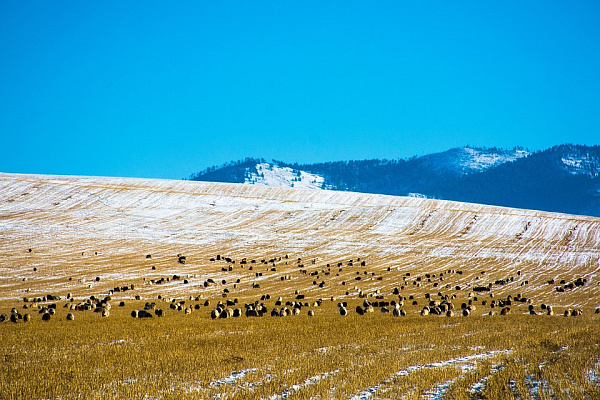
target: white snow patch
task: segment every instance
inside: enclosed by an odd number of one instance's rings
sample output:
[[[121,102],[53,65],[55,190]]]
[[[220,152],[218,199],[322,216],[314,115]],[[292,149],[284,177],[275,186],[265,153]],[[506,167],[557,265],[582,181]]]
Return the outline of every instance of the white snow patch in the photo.
[[[587,380],[592,383],[598,385],[600,385],[600,376],[598,372],[600,365],[600,361],[596,362],[593,368],[588,371],[587,370],[586,376]]]
[[[600,171],[597,166],[600,164],[600,160],[587,156],[567,155],[561,159],[562,163],[565,165],[565,169],[572,175],[588,175],[592,178],[598,177],[600,175]]]
[[[267,163],[261,163],[256,165],[256,172],[248,170],[244,184],[248,184],[261,186],[282,187],[290,187],[308,189],[324,189],[324,177],[303,171],[297,170],[287,167],[281,167]]]
[[[209,386],[213,386],[232,385],[237,381],[243,379],[247,373],[252,373],[257,371],[258,370],[255,368],[237,371],[233,371],[230,375],[226,377],[210,383]]]
[[[437,386],[436,387],[435,389],[426,391],[424,394],[424,398],[432,400],[442,400],[445,393],[448,389],[453,382],[454,384],[454,380],[449,380]]]
[[[299,384],[292,385],[292,387],[287,389],[283,392],[279,394],[275,394],[269,397],[270,400],[280,399],[284,399],[288,398],[292,394],[300,390],[305,387],[312,385],[330,376],[338,374],[340,369],[332,371],[327,372],[307,378],[303,383]]]
[[[417,198],[428,199],[432,199],[433,197],[425,195],[425,194],[418,193],[414,193],[410,192],[412,193],[408,193],[408,197]]]
[[[398,371],[388,378],[383,381],[378,385],[368,389],[350,398],[353,400],[361,400],[368,399],[376,393],[382,386],[392,382],[399,377],[405,376],[411,373],[422,369],[431,368],[437,368],[446,367],[454,365],[460,365],[463,371],[471,369],[469,362],[473,360],[488,358],[498,354],[506,354],[510,353],[510,350],[497,350],[468,356],[455,358],[443,361],[421,365],[410,366],[403,370]]]

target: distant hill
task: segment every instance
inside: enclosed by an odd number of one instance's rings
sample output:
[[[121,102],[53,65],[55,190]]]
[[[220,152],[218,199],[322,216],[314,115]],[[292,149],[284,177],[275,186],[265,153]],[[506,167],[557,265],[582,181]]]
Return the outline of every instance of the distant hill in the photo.
[[[343,161],[311,164],[292,164],[280,161],[267,162],[263,159],[248,159],[210,168],[191,176],[190,180],[241,183],[266,186],[311,188],[432,198],[583,215],[600,216],[600,146],[586,146],[567,144],[536,152],[530,152],[522,148],[506,149],[466,147],[451,149],[447,151],[408,159]]]

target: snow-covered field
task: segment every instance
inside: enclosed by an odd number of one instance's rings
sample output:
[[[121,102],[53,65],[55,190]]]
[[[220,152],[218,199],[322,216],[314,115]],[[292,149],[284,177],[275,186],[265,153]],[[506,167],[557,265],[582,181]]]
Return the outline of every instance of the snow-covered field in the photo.
[[[393,268],[416,271],[443,271],[447,269],[464,269],[463,285],[477,285],[480,271],[486,271],[499,278],[516,277],[515,285],[527,283],[528,290],[547,288],[547,279],[586,277],[591,283],[584,288],[591,296],[599,294],[600,219],[595,218],[409,197],[398,197],[347,192],[264,187],[253,185],[123,178],[0,174],[0,289],[4,297],[19,297],[17,281],[33,277],[32,267],[52,268],[56,282],[49,279],[45,284],[50,288],[61,287],[59,281],[74,254],[83,254],[95,268],[122,275],[125,279],[143,276],[138,268],[129,261],[116,270],[109,271],[116,258],[149,253],[168,254],[186,253],[200,276],[210,254],[227,254],[237,257],[256,257],[287,254],[294,257],[318,257],[326,261],[364,256],[380,269]],[[361,282],[362,290],[373,290],[398,283],[366,279]],[[566,305],[579,303],[566,294],[563,298]],[[94,273],[81,271],[90,281]],[[520,268],[525,273],[516,276]]]

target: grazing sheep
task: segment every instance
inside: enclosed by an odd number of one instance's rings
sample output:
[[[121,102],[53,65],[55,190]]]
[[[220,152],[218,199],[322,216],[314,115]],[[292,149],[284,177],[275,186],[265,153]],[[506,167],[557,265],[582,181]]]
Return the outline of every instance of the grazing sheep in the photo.
[[[381,312],[384,313],[389,313],[390,311],[389,309],[385,307],[381,307]]]
[[[107,317],[111,314],[109,314],[109,310],[105,308],[102,311],[102,317]]]
[[[551,315],[555,314],[553,312],[553,310],[551,306],[547,306],[546,311],[547,311],[547,315]]]
[[[362,315],[366,314],[365,313],[364,309],[359,305],[358,306],[357,304],[356,309],[357,314]]]
[[[134,318],[138,318],[138,312],[137,310],[133,310],[131,313],[131,316]]]
[[[69,312],[66,317],[66,320],[71,321],[75,320],[74,319],[74,314],[70,312]]]
[[[429,315],[430,310],[427,306],[423,308],[420,313],[421,316],[425,316]]]
[[[511,309],[508,307],[504,307],[503,309],[502,307],[502,311],[501,309],[500,315],[504,316],[508,314],[509,314]]]
[[[163,317],[164,313],[162,309],[155,309],[154,311],[156,316],[159,317]]]
[[[344,307],[340,307],[339,310],[340,315],[342,316],[346,316],[347,314],[347,309]]]
[[[446,313],[447,318],[448,317],[452,317],[454,316],[454,312],[452,310],[448,310]]]
[[[235,318],[240,317],[242,314],[241,308],[238,307],[233,310],[233,315],[231,315]]]
[[[140,310],[138,311],[137,312],[137,318],[152,318],[153,316],[151,313],[145,310]]]
[[[220,317],[221,312],[219,308],[218,308],[211,310],[211,319],[216,319]]]
[[[308,316],[312,317],[313,315],[314,317],[314,311],[312,310],[308,310]]]
[[[51,315],[47,312],[42,315],[42,320],[45,321],[49,321],[51,319]]]
[[[565,310],[563,315],[566,317],[569,317],[567,316],[571,315],[571,310],[567,309],[568,310]]]
[[[468,308],[464,308],[462,313],[464,317],[468,317],[470,314],[470,310]]]

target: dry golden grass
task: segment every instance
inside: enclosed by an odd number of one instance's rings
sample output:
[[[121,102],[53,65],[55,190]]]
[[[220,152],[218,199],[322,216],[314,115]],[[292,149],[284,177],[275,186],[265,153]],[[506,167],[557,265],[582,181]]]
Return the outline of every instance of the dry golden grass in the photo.
[[[249,399],[270,398],[447,398],[451,399],[600,398],[600,323],[597,274],[600,251],[600,219],[448,202],[343,193],[262,188],[220,184],[104,178],[45,177],[0,174],[0,313],[10,314],[12,308],[32,316],[31,322],[0,323],[0,399],[211,398]],[[264,303],[269,312],[261,318],[245,317],[211,320],[210,315],[218,301],[237,300],[237,308],[256,301]],[[469,317],[419,316],[424,305],[447,295],[459,316],[462,302],[476,306]],[[404,297],[405,318],[378,311],[360,317],[354,309],[364,301],[398,301]],[[109,318],[92,311],[72,311],[66,306],[79,304],[93,296],[102,299],[111,294]],[[307,304],[298,316],[269,317],[278,297]],[[161,318],[133,319],[130,311],[143,309],[151,301],[166,314]],[[489,303],[519,294],[530,301],[512,302],[510,315],[498,316],[501,307],[491,308]],[[528,315],[530,304],[540,314],[542,303],[553,306],[555,315]],[[42,322],[40,307],[56,304],[56,314]],[[194,310],[189,314],[169,308],[180,300]],[[555,289],[584,278],[585,284],[558,293]],[[347,301],[349,314],[340,317],[337,303]],[[562,317],[566,310],[582,309],[582,316]],[[472,289],[492,283],[491,292],[477,293]],[[133,285],[135,289],[116,292],[113,288]],[[60,296],[60,300],[41,300],[49,294]],[[187,256],[185,264],[178,263],[178,254]],[[65,320],[68,312],[74,313],[75,321]],[[236,261],[215,260],[217,254]],[[306,297],[297,301],[296,291]],[[493,283],[508,278],[505,284]]]

